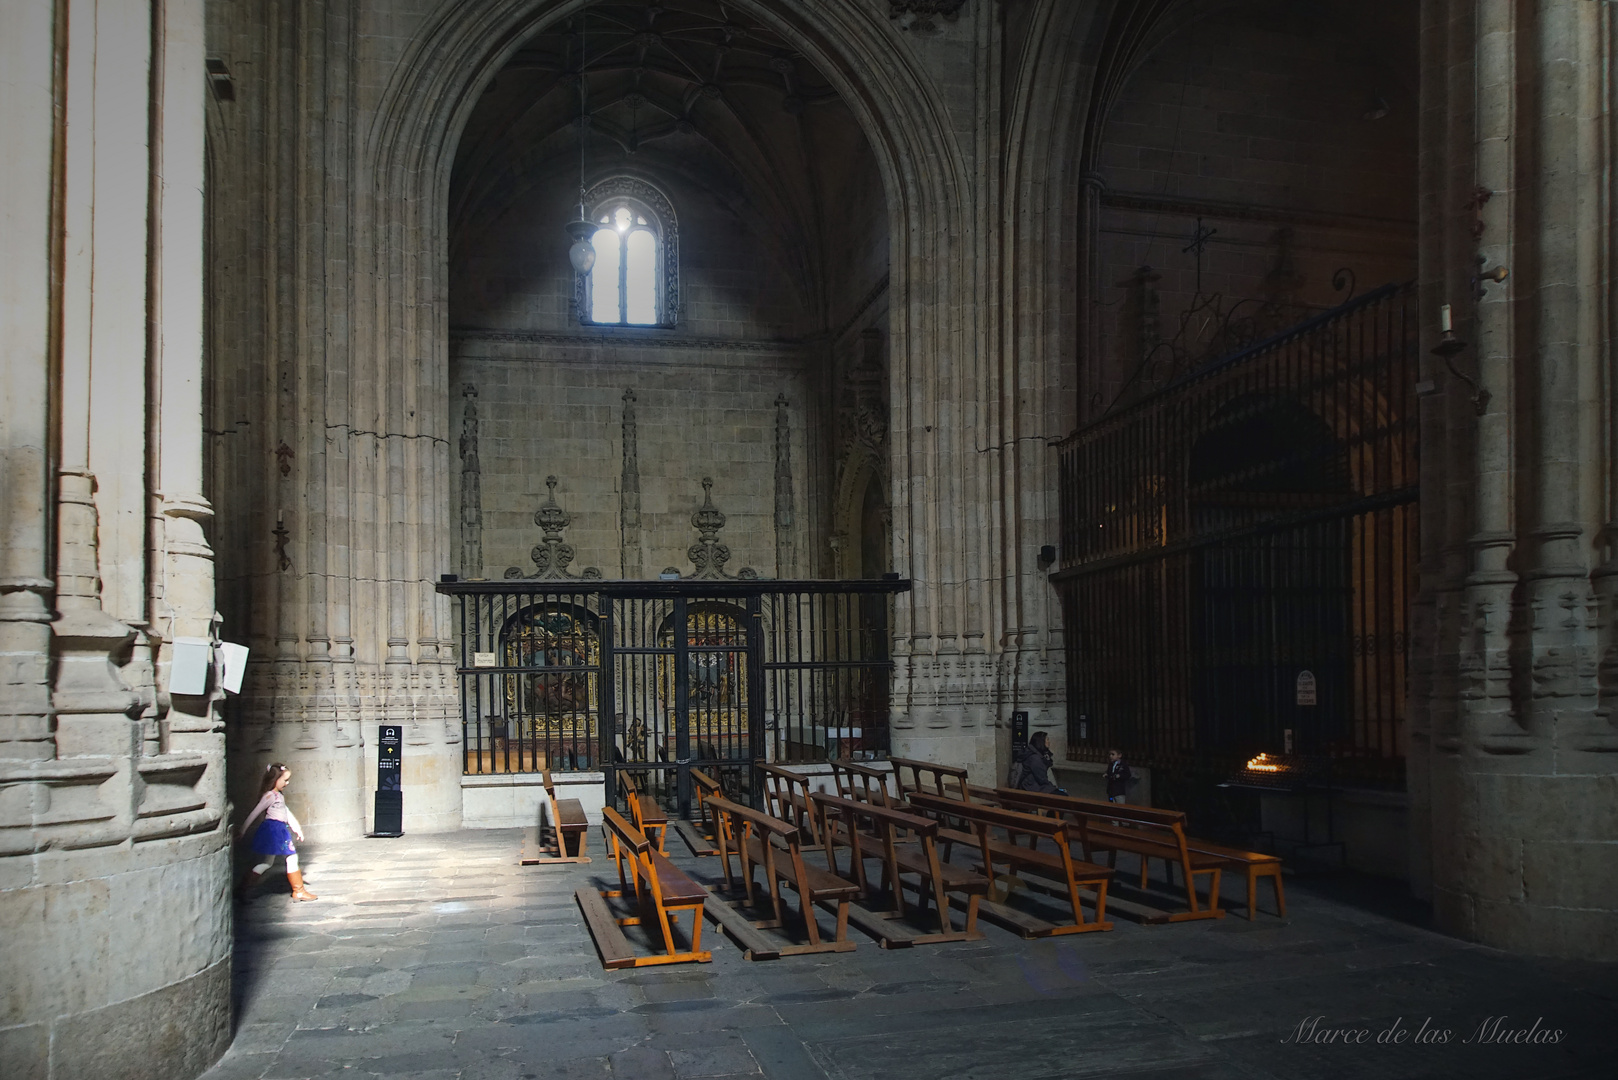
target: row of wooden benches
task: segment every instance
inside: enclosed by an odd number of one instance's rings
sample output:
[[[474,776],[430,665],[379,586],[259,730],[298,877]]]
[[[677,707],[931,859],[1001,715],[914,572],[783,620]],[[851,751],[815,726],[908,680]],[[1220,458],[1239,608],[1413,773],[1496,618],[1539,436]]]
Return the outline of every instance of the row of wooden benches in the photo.
[[[703,913],[730,932],[751,959],[854,948],[846,933],[851,920],[889,947],[978,938],[979,911],[1028,937],[1107,930],[1108,889],[1120,850],[1141,856],[1143,888],[1150,858],[1182,867],[1188,910],[1168,913],[1132,904],[1147,922],[1220,917],[1219,876],[1230,860],[1217,852],[1199,852],[1185,836],[1183,814],[1051,795],[979,788],[968,784],[964,770],[901,758],[895,764],[898,792],[888,790],[888,773],[850,762],[834,763],[837,794],[812,790],[803,774],[763,764],[768,813],[730,801],[711,777],[693,769],[701,827],[693,849],[719,856],[728,901],[714,896],[669,861],[663,849],[669,820],[650,798],[628,790],[632,821],[609,808],[603,816],[621,887],[602,893],[580,889],[579,900],[607,967],[710,959],[700,945]],[[1052,923],[1007,904],[1011,883],[1032,881],[1068,902],[1072,921]],[[650,957],[634,954],[620,928],[656,920],[665,951]],[[783,887],[796,893],[802,944],[784,944],[762,931],[786,929],[790,914],[783,904]],[[626,918],[612,915],[605,900],[634,896],[639,912]],[[823,905],[836,915],[831,938],[822,936],[815,911]],[[677,917],[685,911],[694,916],[684,949],[676,942]],[[950,861],[957,845],[979,856],[976,870]],[[1253,917],[1253,870],[1271,856],[1244,859],[1249,869],[1249,918]],[[804,859],[805,847],[823,850],[826,868]],[[1277,859],[1273,877],[1279,909],[1285,913]],[[953,925],[952,901],[965,908],[962,926]],[[852,903],[861,897],[888,905],[875,910]],[[1198,898],[1197,878],[1207,878],[1208,901]],[[914,878],[915,905],[906,899],[906,876]],[[1106,867],[1091,861],[1093,852],[1110,856]],[[875,861],[881,876],[873,882],[866,865]],[[740,906],[753,907],[763,918],[747,918]],[[848,871],[838,869],[846,852]]]
[[[1104,852],[1114,870],[1119,851],[1139,857],[1141,890],[1147,887],[1151,861],[1162,861],[1169,884],[1173,887],[1176,868],[1186,893],[1188,911],[1168,916],[1166,921],[1223,916],[1219,905],[1221,873],[1228,870],[1245,876],[1248,919],[1256,919],[1258,881],[1266,878],[1272,883],[1279,916],[1286,914],[1280,857],[1219,844],[1187,835],[1185,813],[1067,796],[971,786],[964,768],[902,758],[890,758],[892,773],[847,761],[830,763],[839,792],[850,797],[883,801],[906,800],[912,792],[1066,818],[1076,827],[1078,848],[1084,861]],[[796,774],[773,768],[777,803],[799,805],[803,795],[789,792]],[[1207,879],[1209,902],[1200,904],[1195,886],[1197,878]],[[889,792],[890,776],[897,790]]]

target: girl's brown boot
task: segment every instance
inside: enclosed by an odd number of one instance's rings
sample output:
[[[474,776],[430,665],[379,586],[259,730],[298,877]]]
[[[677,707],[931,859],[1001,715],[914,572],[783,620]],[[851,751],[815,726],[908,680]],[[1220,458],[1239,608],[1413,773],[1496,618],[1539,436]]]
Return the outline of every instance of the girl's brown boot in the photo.
[[[304,901],[317,900],[318,896],[307,890],[304,886],[302,873],[298,871],[290,871],[287,876],[292,888],[292,900],[297,901]]]

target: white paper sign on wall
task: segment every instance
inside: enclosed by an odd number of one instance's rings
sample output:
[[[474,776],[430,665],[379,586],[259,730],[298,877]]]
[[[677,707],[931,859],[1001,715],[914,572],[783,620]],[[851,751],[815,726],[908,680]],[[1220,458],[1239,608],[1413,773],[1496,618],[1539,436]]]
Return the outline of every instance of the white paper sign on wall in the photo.
[[[225,690],[239,695],[246,668],[249,650],[246,646],[234,643],[221,641],[216,648],[221,666],[220,684]]]
[[[208,675],[212,660],[211,653],[211,642],[205,638],[178,637],[173,640],[169,677],[169,690],[171,694],[200,696],[207,692]]]
[[[473,667],[478,668],[491,668],[498,667],[497,656],[497,652],[474,652],[473,657]]]

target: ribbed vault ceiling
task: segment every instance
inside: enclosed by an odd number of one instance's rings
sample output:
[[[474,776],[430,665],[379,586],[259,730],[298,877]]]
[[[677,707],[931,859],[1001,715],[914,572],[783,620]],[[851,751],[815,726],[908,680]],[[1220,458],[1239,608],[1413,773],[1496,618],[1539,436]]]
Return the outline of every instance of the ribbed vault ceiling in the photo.
[[[853,180],[865,140],[852,114],[820,72],[775,32],[718,0],[659,0],[651,3],[607,1],[532,37],[492,81],[461,136],[452,186],[450,220],[457,247],[474,241],[514,201],[535,186],[577,185],[581,67],[587,104],[586,169],[591,182],[618,171],[648,176],[679,174],[711,191],[779,250],[783,267],[802,291],[806,311],[824,317],[827,214]]]

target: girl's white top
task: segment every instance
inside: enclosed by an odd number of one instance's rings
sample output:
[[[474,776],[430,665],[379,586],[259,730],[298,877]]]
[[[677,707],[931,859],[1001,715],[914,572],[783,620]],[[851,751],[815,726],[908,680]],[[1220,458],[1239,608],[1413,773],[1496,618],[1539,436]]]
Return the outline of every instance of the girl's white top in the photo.
[[[262,797],[242,827],[243,835],[261,814],[268,820],[276,820],[285,823],[296,833],[301,833],[301,826],[287,805],[283,794],[276,790],[271,790]]]

